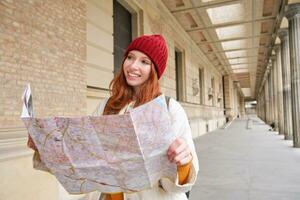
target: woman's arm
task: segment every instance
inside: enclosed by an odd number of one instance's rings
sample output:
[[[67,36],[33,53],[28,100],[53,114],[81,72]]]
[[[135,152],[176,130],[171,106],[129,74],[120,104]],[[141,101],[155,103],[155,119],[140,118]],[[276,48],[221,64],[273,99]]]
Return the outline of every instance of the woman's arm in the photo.
[[[172,128],[176,136],[177,140],[173,141],[177,143],[177,147],[181,146],[179,150],[181,149],[180,153],[176,154],[176,156],[172,155],[174,159],[177,155],[177,159],[181,161],[178,166],[178,176],[175,182],[173,182],[168,179],[162,179],[161,182],[163,188],[168,192],[185,192],[189,191],[196,181],[197,175],[199,168],[197,155],[195,149],[194,143],[192,137],[191,130],[186,113],[182,107],[178,102],[173,99],[170,99],[169,110],[172,120]],[[179,174],[182,167],[186,170],[184,174]],[[190,166],[184,166],[188,163],[190,163]],[[182,176],[184,180],[180,180]],[[185,173],[185,178],[184,176]]]
[[[188,178],[190,170],[191,165],[192,157],[191,151],[189,147],[183,139],[179,138],[177,138],[170,146],[167,153],[169,161],[177,165],[178,181],[179,185],[183,185],[183,184],[187,183]]]

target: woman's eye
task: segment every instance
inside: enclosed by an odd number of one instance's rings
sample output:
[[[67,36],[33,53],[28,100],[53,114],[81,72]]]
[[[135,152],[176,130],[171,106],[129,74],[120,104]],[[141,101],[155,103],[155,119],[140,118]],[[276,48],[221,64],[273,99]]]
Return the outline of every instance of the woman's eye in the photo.
[[[129,55],[128,54],[127,59],[131,59],[133,57]]]
[[[143,60],[142,63],[146,65],[149,65],[151,63],[149,61]]]

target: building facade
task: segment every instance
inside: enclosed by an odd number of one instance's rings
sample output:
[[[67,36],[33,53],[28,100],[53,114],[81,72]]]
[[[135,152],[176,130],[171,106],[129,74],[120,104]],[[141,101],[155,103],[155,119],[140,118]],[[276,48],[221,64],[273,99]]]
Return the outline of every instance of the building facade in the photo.
[[[179,101],[186,111],[188,116],[194,138],[221,127],[228,121],[245,114],[244,97],[236,82],[228,75],[223,74],[219,71],[215,67],[175,19],[163,3],[158,0],[70,0],[64,1],[56,0],[52,1],[34,0],[23,1],[1,0],[0,7],[1,16],[0,21],[0,57],[1,61],[0,70],[0,155],[1,199],[9,200],[54,199],[79,199],[85,197],[67,195],[59,186],[56,180],[52,175],[32,169],[32,151],[26,147],[27,133],[20,117],[22,103],[21,99],[22,93],[27,83],[31,83],[34,111],[36,117],[57,116],[78,116],[91,114],[102,99],[109,96],[109,85],[122,60],[122,54],[128,43],[135,37],[145,34],[162,34],[166,39],[169,51],[167,68],[160,82],[163,93]]]

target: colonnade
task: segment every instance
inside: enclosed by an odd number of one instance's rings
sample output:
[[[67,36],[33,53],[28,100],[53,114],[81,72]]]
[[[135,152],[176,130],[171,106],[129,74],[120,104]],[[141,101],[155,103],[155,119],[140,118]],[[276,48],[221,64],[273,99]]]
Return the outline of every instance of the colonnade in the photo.
[[[274,130],[279,132],[279,134],[283,134],[285,139],[289,140],[293,140],[294,147],[300,147],[300,3],[288,5],[285,15],[288,20],[288,28],[279,30],[278,33],[281,43],[279,45],[275,45],[273,53],[269,62],[262,82],[262,86],[258,93],[257,100],[257,115],[268,124],[274,126]]]

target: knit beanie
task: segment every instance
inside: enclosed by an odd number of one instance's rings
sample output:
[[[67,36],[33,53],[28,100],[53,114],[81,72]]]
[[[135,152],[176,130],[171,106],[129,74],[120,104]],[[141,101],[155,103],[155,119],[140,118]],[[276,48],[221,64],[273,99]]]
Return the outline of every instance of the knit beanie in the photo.
[[[130,51],[135,50],[141,51],[149,57],[153,63],[154,63],[158,78],[159,80],[165,69],[168,56],[168,51],[166,43],[164,39],[161,35],[144,35],[135,39],[130,43],[125,52],[124,57],[126,57]]]

